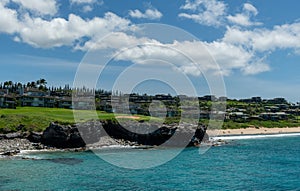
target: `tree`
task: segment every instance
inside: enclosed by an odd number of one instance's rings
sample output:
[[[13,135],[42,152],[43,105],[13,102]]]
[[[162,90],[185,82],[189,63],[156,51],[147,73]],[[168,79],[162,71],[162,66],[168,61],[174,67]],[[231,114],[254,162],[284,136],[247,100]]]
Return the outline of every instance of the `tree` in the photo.
[[[36,82],[32,81],[30,84],[31,89],[32,88],[36,88]]]

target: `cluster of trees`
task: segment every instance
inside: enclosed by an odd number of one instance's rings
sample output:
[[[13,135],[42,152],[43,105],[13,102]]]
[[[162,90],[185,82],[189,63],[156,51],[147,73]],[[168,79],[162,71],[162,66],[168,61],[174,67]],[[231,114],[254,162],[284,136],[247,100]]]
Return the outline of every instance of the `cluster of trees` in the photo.
[[[21,93],[19,92],[23,87],[23,89],[32,88],[38,89],[42,91],[50,91],[52,96],[62,96],[71,96],[73,91],[90,93],[94,93],[97,95],[103,94],[107,95],[111,95],[112,93],[111,91],[107,91],[102,89],[90,89],[85,87],[77,88],[72,88],[67,83],[64,87],[60,86],[59,87],[51,86],[47,86],[47,82],[45,79],[41,78],[39,80],[33,81],[28,82],[23,84],[24,83],[10,81],[0,82],[0,89],[3,89],[8,90],[9,93]],[[114,94],[118,95],[120,94],[118,91],[113,93]]]
[[[41,78],[42,79],[40,79],[36,81],[27,82],[26,84],[23,84],[19,82],[5,81],[4,83],[0,83],[0,89],[6,89],[10,91],[10,92],[14,92],[23,87],[24,88],[37,88],[41,90],[48,90],[47,85],[46,87],[47,82],[46,80]]]

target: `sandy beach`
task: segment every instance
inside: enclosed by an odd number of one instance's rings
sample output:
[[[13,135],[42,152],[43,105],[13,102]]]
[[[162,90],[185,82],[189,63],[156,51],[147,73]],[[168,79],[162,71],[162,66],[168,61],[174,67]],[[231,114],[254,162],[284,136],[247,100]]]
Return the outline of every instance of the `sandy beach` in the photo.
[[[300,133],[300,127],[282,128],[266,128],[260,127],[262,128],[258,128],[248,127],[250,128],[234,129],[230,129],[212,130],[207,130],[208,134],[211,135],[220,135],[218,136],[227,135],[251,135],[268,134],[276,134],[295,133]]]

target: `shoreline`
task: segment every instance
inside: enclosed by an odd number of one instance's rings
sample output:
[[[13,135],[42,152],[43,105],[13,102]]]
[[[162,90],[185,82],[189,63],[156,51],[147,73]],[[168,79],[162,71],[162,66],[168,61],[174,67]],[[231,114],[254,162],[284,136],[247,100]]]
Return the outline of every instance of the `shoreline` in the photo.
[[[207,130],[207,132],[209,135],[218,136],[227,136],[246,135],[264,135],[281,134],[300,133],[300,127],[294,127],[276,128],[268,128],[262,127],[258,128],[250,127],[249,128],[233,129],[229,129],[211,130]]]
[[[9,139],[0,139],[0,152],[1,158],[5,157],[5,156],[9,157],[20,154],[28,152],[40,152],[47,151],[45,152],[62,151],[76,151],[74,152],[82,151],[99,149],[122,148],[144,148],[143,145],[135,144],[123,140],[115,140],[109,137],[103,137],[99,142],[92,144],[88,144],[84,147],[74,148],[66,148],[62,149],[51,147],[49,147],[39,143],[33,143],[28,140],[23,138]],[[271,136],[290,135],[300,135],[300,127],[272,128],[267,128],[263,127],[259,128],[249,127],[250,128],[234,129],[206,130],[209,137],[212,138],[212,144],[218,144],[217,142],[215,143],[216,139],[224,140],[233,138],[234,139],[238,139],[245,138],[251,136],[252,138],[259,137]]]

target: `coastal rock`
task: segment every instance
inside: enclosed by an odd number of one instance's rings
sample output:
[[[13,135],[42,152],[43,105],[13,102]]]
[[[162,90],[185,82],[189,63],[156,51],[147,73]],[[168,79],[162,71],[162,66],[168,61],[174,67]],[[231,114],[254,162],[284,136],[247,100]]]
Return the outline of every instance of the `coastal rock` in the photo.
[[[23,138],[23,135],[21,133],[17,132],[15,133],[9,133],[5,135],[5,139],[10,139]]]
[[[92,144],[98,142],[102,136],[103,136],[101,131],[102,129],[102,124],[98,121],[97,121],[94,120],[83,123],[80,123],[76,125],[76,128],[79,130],[80,134],[80,135],[86,144]]]
[[[2,155],[7,156],[12,156],[17,154],[20,153],[20,150],[16,149],[18,150],[14,150],[6,151],[3,153],[2,154]]]
[[[43,133],[39,132],[31,132],[27,138],[29,141],[34,143],[38,143],[42,142],[42,137]]]
[[[120,124],[116,121],[106,120],[107,121],[102,121],[102,125],[107,134],[112,137],[119,140],[121,139],[141,145],[161,145],[174,147],[183,146],[192,146],[199,145],[206,133],[206,128],[203,126],[194,125],[190,124],[181,124],[181,126],[175,124],[173,125],[165,125],[161,126],[157,125],[152,125],[139,124],[135,122],[131,124],[129,122]],[[155,130],[148,133],[141,134],[133,132],[127,129],[139,129],[143,128],[152,127],[148,129],[145,129],[144,132],[149,132],[149,130]],[[123,127],[125,123],[126,127]]]
[[[116,121],[108,120],[103,121],[90,121],[79,124],[75,126],[67,125],[61,125],[57,123],[51,123],[44,132],[40,133],[39,132],[21,133],[19,132],[0,135],[0,154],[7,154],[5,155],[15,154],[17,150],[30,150],[56,148],[62,149],[79,148],[88,147],[95,148],[103,146],[117,145],[132,146],[154,146],[175,147],[198,146],[203,139],[208,139],[205,127],[186,123],[166,125],[165,124],[131,121],[127,121],[121,124]]]
[[[79,132],[77,128],[73,126],[67,125],[67,126],[56,124],[58,123],[51,123],[43,133],[42,136],[42,142],[44,145],[51,146],[58,148],[76,148],[83,147],[86,145],[82,138],[81,137]]]
[[[201,125],[203,126],[198,126],[193,137],[192,138],[189,144],[187,145],[190,146],[196,146],[200,145],[201,142],[207,140],[208,140],[208,135],[206,134],[206,130],[207,130],[206,126],[205,126]]]
[[[3,139],[5,139],[6,135],[4,134],[0,134],[0,140]]]
[[[31,143],[29,140],[22,138],[23,139],[17,138],[14,139],[4,139],[0,140],[0,155],[4,155],[8,156],[16,154],[20,151],[23,150],[35,150],[41,148],[41,149],[45,147],[42,144],[38,143]]]

